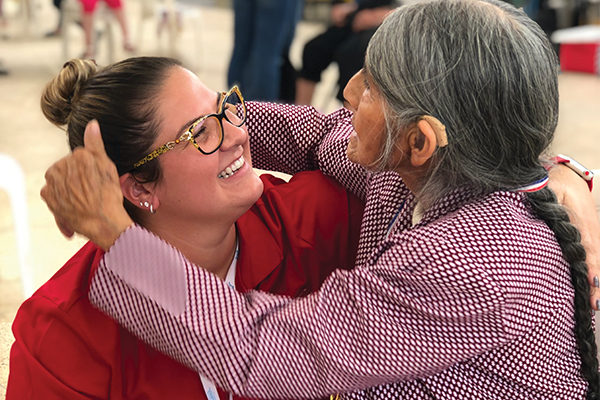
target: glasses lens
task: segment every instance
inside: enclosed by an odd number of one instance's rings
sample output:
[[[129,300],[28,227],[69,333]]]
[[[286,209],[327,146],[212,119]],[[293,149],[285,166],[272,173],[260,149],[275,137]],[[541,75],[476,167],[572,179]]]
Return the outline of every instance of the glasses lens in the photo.
[[[216,117],[211,116],[203,120],[196,125],[192,131],[192,136],[195,143],[204,153],[211,153],[217,150],[221,143],[223,138],[220,123]]]
[[[234,91],[226,97],[223,104],[225,111],[225,116],[228,121],[235,126],[239,127],[245,122],[246,116],[246,110],[245,105],[240,97],[236,91]]]

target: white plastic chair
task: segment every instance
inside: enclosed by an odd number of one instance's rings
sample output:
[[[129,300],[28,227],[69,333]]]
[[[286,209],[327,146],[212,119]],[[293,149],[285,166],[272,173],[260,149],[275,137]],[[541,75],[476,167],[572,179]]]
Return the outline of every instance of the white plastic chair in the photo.
[[[0,185],[0,189],[4,190],[8,193],[12,211],[16,237],[17,252],[24,298],[30,297],[33,293],[34,289],[33,272],[29,262],[30,243],[26,191],[24,174],[19,164],[11,157],[5,154],[0,154]]]
[[[11,22],[9,31],[1,32],[4,34],[9,33],[9,36],[13,37],[28,38],[33,36],[34,27],[33,24],[37,16],[35,12],[37,7],[35,0],[5,0],[3,1],[5,16],[3,17]]]

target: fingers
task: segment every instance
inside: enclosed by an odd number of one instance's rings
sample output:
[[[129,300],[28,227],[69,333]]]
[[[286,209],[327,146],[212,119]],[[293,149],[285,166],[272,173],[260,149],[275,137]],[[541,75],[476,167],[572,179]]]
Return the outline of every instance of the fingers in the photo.
[[[592,252],[587,252],[586,263],[588,267],[588,278],[590,286],[590,297],[592,308],[596,310],[600,310],[600,261],[598,258],[596,253]],[[596,243],[594,247],[598,247],[600,244]]]
[[[99,126],[97,120],[91,120],[87,125],[84,134],[84,143],[85,149],[96,155],[102,155],[106,156],[106,153]]]
[[[58,161],[46,171],[46,185],[42,189],[40,193],[54,217],[59,230],[67,237],[72,237],[75,232],[87,237],[105,249],[111,246],[118,236],[133,223],[123,206],[123,198],[116,166],[107,156],[97,122],[91,121],[86,128],[84,139],[85,147],[78,147],[69,155]]]
[[[58,202],[59,196],[56,195],[56,185],[52,185],[50,186],[46,185],[41,189],[40,194],[42,198],[46,203],[49,209],[54,214],[55,221],[58,227],[61,232],[65,237],[70,238],[74,235],[74,231],[69,226],[67,222],[60,219],[56,214],[58,211],[58,207],[62,204],[59,200]],[[47,173],[48,178],[52,181],[52,174],[48,175]]]
[[[59,208],[61,204],[60,200],[64,191],[64,181],[61,177],[66,165],[65,157],[51,166],[45,173],[46,185],[41,189],[40,194],[42,198],[46,203],[51,212],[55,212]]]
[[[70,238],[74,236],[75,231],[68,227],[67,223],[63,222],[58,219],[58,217],[55,217],[55,221],[57,225],[57,226],[61,232],[65,237]]]
[[[116,166],[106,153],[99,125],[96,120],[92,120],[87,125],[84,134],[84,149],[78,149],[80,150],[84,150],[94,157],[96,165],[90,165],[90,171],[96,173],[105,175],[108,180],[114,181],[118,180],[118,174]],[[87,161],[82,159],[82,163]]]
[[[72,154],[65,157],[53,164],[45,173],[46,185],[41,189],[40,194],[43,199],[54,216],[57,225],[60,231],[67,237],[72,237],[75,231],[82,229],[82,224],[77,225],[78,219],[82,219],[82,215],[90,206],[86,198],[82,198],[80,193],[89,191],[84,186],[85,182],[84,179],[90,174],[91,166],[94,162],[93,156],[88,151],[83,148],[77,148]]]
[[[588,280],[590,284],[590,301],[594,310],[600,310],[600,221],[596,213],[596,207],[593,198],[585,181],[580,178],[577,174],[565,166],[560,165],[550,169],[550,184],[552,189],[557,195],[558,200],[565,208],[569,215],[571,221],[581,234],[581,242],[586,251],[586,262],[588,270]]]
[[[590,299],[591,299],[591,303],[592,309],[596,311],[600,311],[600,293],[597,288],[592,287]]]

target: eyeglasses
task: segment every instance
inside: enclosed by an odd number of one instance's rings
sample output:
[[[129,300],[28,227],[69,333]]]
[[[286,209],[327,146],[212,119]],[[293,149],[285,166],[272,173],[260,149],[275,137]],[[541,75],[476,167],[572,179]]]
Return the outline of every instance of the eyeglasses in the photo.
[[[247,111],[245,103],[241,92],[237,86],[233,86],[228,92],[222,92],[220,105],[216,114],[209,114],[201,117],[191,124],[189,128],[178,139],[166,143],[153,151],[133,165],[133,169],[137,168],[156,158],[174,148],[177,144],[189,141],[203,154],[208,155],[217,151],[223,143],[224,137],[223,119],[236,127],[240,127],[245,123]]]

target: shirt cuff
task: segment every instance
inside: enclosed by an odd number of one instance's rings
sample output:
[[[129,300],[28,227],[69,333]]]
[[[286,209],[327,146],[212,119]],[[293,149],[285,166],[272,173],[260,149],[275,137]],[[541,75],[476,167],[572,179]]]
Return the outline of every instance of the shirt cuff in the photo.
[[[99,268],[106,268],[121,279],[124,284],[154,301],[171,314],[177,316],[181,315],[185,310],[187,299],[186,265],[190,264],[181,253],[172,246],[157,236],[138,225],[133,225],[122,233],[100,262]]]

